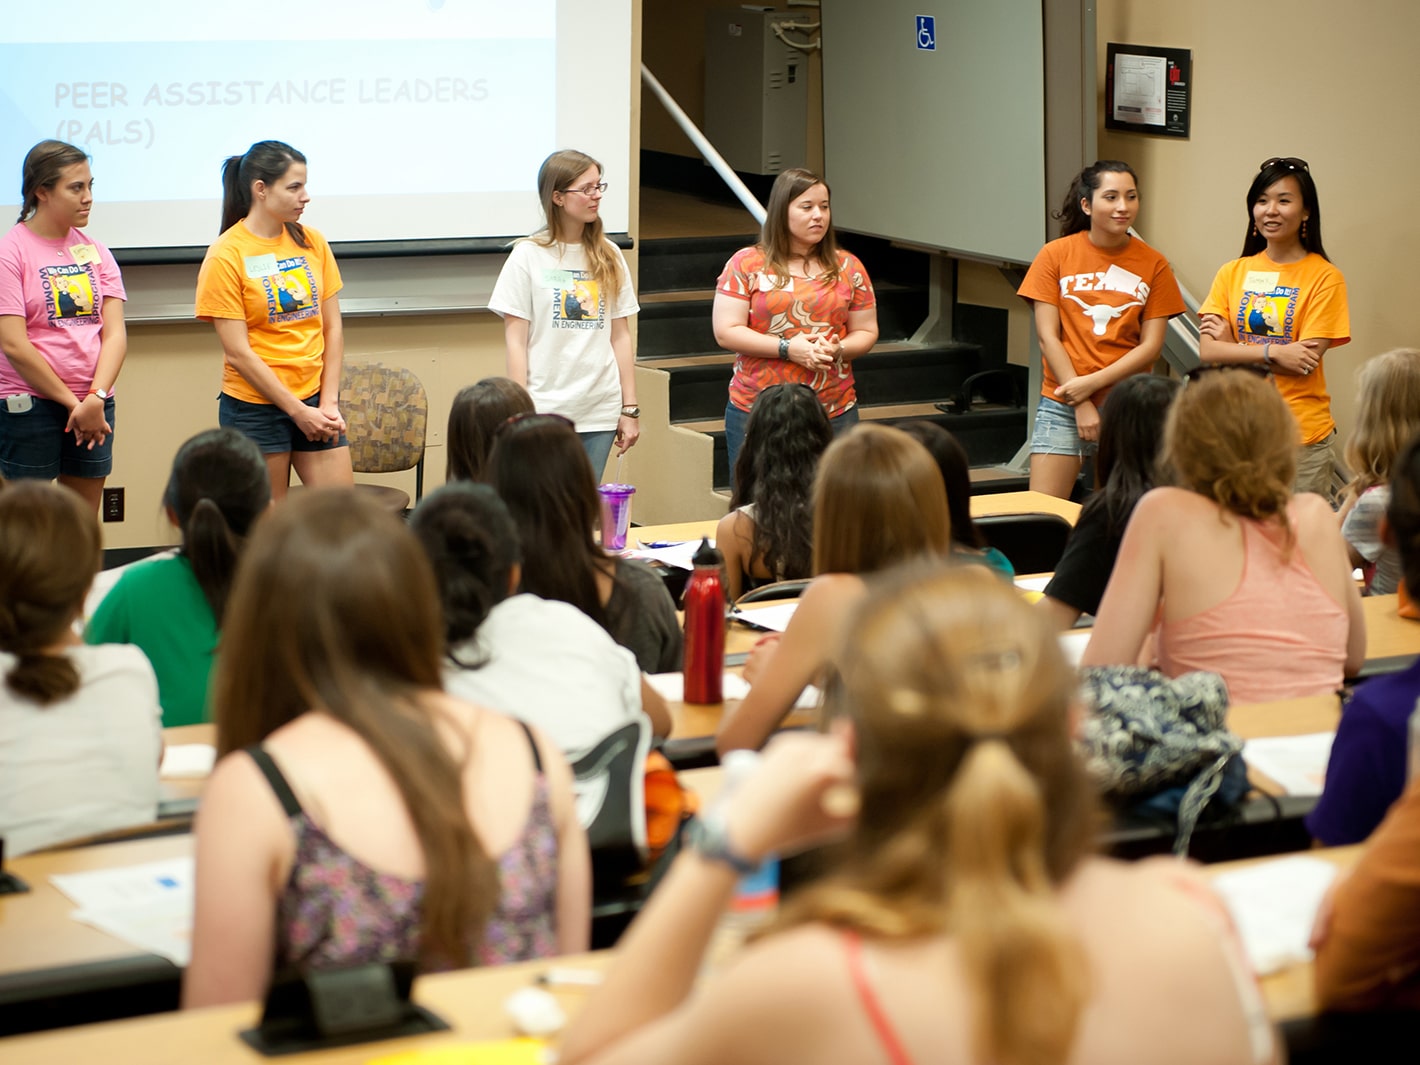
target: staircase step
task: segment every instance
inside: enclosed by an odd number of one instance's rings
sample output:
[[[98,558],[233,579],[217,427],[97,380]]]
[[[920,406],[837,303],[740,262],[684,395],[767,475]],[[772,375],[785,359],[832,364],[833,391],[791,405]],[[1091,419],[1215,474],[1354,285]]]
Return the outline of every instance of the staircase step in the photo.
[[[741,235],[679,238],[644,241],[639,250],[639,293],[647,294],[714,284],[729,258],[739,249],[756,242],[758,234],[748,233]]]

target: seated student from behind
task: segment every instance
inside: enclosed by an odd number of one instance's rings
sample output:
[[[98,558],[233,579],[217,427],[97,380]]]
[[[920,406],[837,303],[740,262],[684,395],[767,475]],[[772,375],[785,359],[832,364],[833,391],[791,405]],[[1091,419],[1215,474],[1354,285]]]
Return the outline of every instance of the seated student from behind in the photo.
[[[95,513],[70,489],[38,481],[24,481],[0,489],[0,833],[8,855],[19,855],[79,837],[154,821],[157,812],[161,727],[157,681],[143,652],[131,646],[86,647],[80,644],[72,631],[101,560],[101,538]]]

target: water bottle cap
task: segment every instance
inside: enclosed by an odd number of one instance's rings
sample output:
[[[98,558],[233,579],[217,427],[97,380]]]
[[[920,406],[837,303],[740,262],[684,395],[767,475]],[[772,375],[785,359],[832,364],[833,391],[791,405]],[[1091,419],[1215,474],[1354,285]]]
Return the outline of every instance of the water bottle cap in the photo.
[[[692,557],[692,561],[695,566],[720,566],[722,562],[722,557],[718,550],[710,544],[708,537],[703,537],[701,544]]]

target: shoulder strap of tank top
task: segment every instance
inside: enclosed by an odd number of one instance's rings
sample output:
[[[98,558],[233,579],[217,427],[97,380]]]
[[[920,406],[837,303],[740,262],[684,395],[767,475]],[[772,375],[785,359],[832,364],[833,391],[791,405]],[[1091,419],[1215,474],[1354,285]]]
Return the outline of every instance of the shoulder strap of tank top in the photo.
[[[289,784],[269,754],[259,743],[243,748],[264,775],[287,815],[291,818],[302,813],[302,808]]]
[[[518,723],[524,731],[527,737],[532,752],[535,768],[538,773],[542,772],[543,768],[537,743],[531,730],[527,723],[519,720]]]

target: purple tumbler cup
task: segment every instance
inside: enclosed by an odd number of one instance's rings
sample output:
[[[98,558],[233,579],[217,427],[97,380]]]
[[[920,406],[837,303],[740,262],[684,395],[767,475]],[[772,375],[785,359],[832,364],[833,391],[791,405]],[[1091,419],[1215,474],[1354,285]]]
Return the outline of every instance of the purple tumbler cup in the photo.
[[[637,489],[631,484],[603,484],[598,486],[601,505],[601,544],[605,550],[622,551],[626,546],[629,527],[632,497]]]

